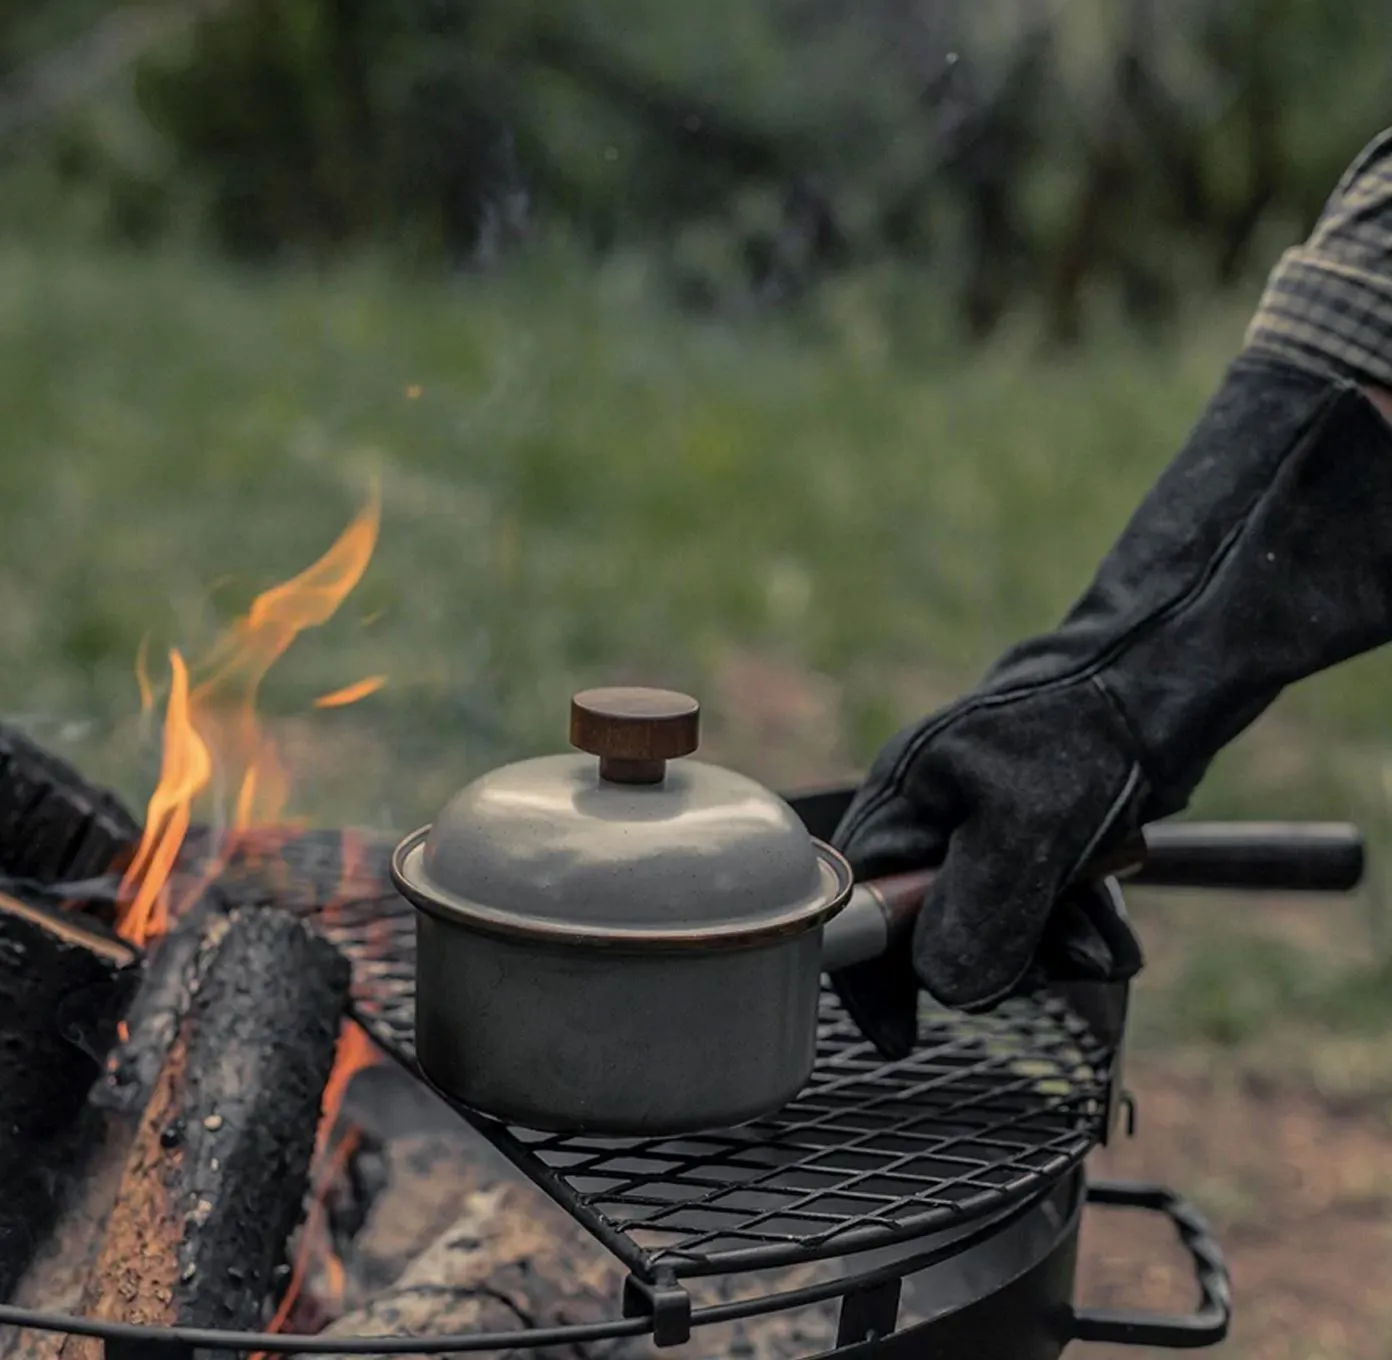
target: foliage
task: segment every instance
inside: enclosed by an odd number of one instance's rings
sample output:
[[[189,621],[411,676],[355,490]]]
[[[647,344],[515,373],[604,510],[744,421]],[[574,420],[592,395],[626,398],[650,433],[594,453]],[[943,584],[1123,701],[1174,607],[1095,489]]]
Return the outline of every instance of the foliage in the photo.
[[[636,0],[238,0],[141,63],[128,101],[119,92],[53,127],[44,163],[74,203],[86,184],[108,203],[108,227],[129,240],[182,227],[195,203],[215,242],[238,257],[328,256],[372,247],[421,263],[488,261],[524,237],[560,227],[598,253],[640,247],[666,256],[666,279],[703,306],[785,298],[850,265],[928,260],[954,277],[958,315],[981,337],[1024,301],[1043,303],[1055,340],[1075,339],[1095,315],[1100,293],[1120,296],[1133,322],[1155,330],[1186,292],[1245,279],[1309,224],[1346,162],[1385,119],[1383,54],[1392,44],[1392,9],[1374,0],[1129,0],[934,0],[761,0],[676,6]],[[53,0],[0,18],[0,51],[60,46],[91,11],[89,0]],[[163,150],[130,130],[135,108]]]

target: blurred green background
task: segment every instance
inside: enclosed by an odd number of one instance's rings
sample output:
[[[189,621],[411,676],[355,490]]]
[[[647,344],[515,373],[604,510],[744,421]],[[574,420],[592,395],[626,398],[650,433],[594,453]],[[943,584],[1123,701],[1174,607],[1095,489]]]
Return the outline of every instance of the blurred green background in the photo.
[[[785,789],[855,774],[895,728],[956,694],[1008,643],[1059,618],[1200,411],[1236,346],[1267,267],[1308,228],[1345,164],[1387,120],[1392,7],[1370,0],[712,0],[696,7],[622,0],[0,1],[0,710],[141,805],[157,767],[158,721],[140,715],[133,664],[145,637],[160,682],[169,645],[197,654],[261,590],[309,565],[383,479],[382,539],[362,584],[331,623],[296,642],[262,696],[296,779],[292,810],[317,820],[402,828],[427,820],[452,789],[490,764],[563,744],[567,696],[583,684],[632,679],[692,688],[707,703],[709,752]],[[1373,844],[1369,887],[1348,905],[1140,899],[1136,910],[1155,960],[1138,999],[1138,1051],[1160,1085],[1192,1054],[1209,1081],[1295,1083],[1322,1120],[1337,1099],[1392,1125],[1392,921],[1383,866],[1392,843],[1392,657],[1376,654],[1298,687],[1225,755],[1200,793],[1195,816],[1355,818]],[[314,711],[313,696],[376,672],[387,687],[351,709]],[[1382,1312],[1346,1354],[1392,1354]],[[1243,1223],[1238,1169],[1210,1197]],[[1289,1355],[1345,1355],[1328,1336]],[[1243,1353],[1277,1356],[1262,1331]]]

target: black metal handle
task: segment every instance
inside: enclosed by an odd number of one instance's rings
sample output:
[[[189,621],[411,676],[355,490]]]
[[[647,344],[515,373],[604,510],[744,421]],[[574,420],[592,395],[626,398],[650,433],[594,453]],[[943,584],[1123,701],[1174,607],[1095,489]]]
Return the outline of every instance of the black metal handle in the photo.
[[[1146,861],[1128,877],[1129,882],[1171,887],[1252,890],[1346,892],[1356,888],[1364,877],[1364,840],[1357,826],[1339,823],[1178,822],[1152,824],[1145,829]]]
[[[1229,1271],[1221,1250],[1203,1217],[1194,1207],[1164,1186],[1133,1182],[1094,1182],[1087,1187],[1087,1204],[1141,1209],[1163,1214],[1172,1222],[1193,1263],[1201,1300],[1195,1312],[1186,1316],[1104,1309],[1074,1310],[1069,1334],[1072,1340],[1174,1349],[1197,1349],[1216,1345],[1226,1337],[1231,1322],[1232,1301]]]

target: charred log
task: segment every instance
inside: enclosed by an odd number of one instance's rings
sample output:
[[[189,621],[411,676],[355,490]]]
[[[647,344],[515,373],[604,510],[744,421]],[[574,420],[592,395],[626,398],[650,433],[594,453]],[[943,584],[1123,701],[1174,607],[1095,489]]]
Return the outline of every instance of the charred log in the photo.
[[[522,1183],[521,1174],[500,1159],[497,1153],[455,1115],[455,1127],[448,1131],[407,1135],[388,1141],[376,1155],[380,1161],[379,1186],[359,1231],[339,1243],[338,1253],[347,1268],[345,1303],[350,1310],[363,1307],[392,1287],[437,1238],[470,1211],[478,1195],[505,1183]]]
[[[42,1245],[7,1301],[19,1307],[72,1314],[81,1313],[84,1292],[105,1222],[116,1199],[134,1130],[133,1122],[115,1113],[87,1108],[80,1119],[83,1136],[74,1139],[71,1153],[62,1163],[60,1184],[67,1186],[59,1210]],[[0,1360],[58,1360],[65,1342],[64,1333],[0,1328]]]
[[[217,836],[202,826],[191,831],[180,857],[181,868],[191,875],[207,872],[210,865],[216,868],[216,892],[231,908],[273,902],[299,913],[319,913],[336,903],[353,902],[394,892],[387,868],[396,839],[377,832],[316,829],[276,832],[261,843],[254,837],[244,837],[225,860],[219,857]]]
[[[87,1096],[98,1076],[138,977],[137,952],[121,942],[45,908],[0,893],[0,1101],[0,1293],[0,1299],[9,1296],[57,1213],[62,1164],[70,1154]]]
[[[452,1181],[457,1203],[455,1218],[426,1242],[415,1237],[417,1203],[389,1203],[390,1189],[373,1212],[383,1230],[388,1216],[406,1215],[392,1235],[411,1247],[411,1258],[390,1285],[322,1331],[325,1338],[377,1337],[541,1328],[608,1320],[617,1313],[624,1273],[615,1257],[534,1186],[514,1180],[493,1182],[485,1168],[470,1187],[469,1148],[461,1147]],[[739,1355],[755,1360],[774,1360],[825,1352],[835,1343],[834,1309],[826,1305],[700,1329],[685,1353],[710,1360]],[[657,1353],[648,1337],[639,1336],[524,1352],[548,1360],[650,1360]],[[693,1300],[701,1307],[755,1296],[769,1288],[767,1276],[692,1281]],[[821,1261],[780,1273],[778,1287],[791,1289],[827,1280],[837,1267]],[[420,1156],[425,1146],[418,1142],[409,1156]]]
[[[81,883],[108,873],[129,855],[139,837],[138,825],[112,793],[89,784],[71,765],[44,751],[16,729],[0,723],[0,875],[43,884]],[[92,912],[110,925],[114,908],[114,892],[91,903]]]
[[[206,893],[153,948],[145,960],[140,987],[125,1013],[125,1038],[110,1052],[103,1077],[92,1087],[70,1158],[61,1165],[61,1184],[68,1188],[48,1237],[15,1288],[11,1301],[22,1307],[78,1313],[102,1240],[103,1228],[119,1193],[125,1164],[162,1065],[204,972],[228,926],[221,899]],[[57,1360],[65,1340],[61,1334],[20,1330],[0,1335],[0,1360]]]
[[[151,1324],[247,1328],[259,1325],[288,1239],[301,1214],[324,1090],[349,992],[349,967],[334,948],[296,919],[276,909],[235,910],[171,1044],[139,1123],[84,1300],[84,1312],[104,1319]],[[97,1360],[101,1349],[87,1338],[69,1338],[62,1350],[63,1360]]]
[[[102,1081],[92,1090],[92,1102],[97,1108],[135,1117],[145,1108],[182,1021],[190,1009],[200,982],[226,933],[229,920],[221,897],[211,890],[204,893],[167,934],[155,944],[145,967],[143,981],[127,1012],[125,1037],[112,1053]]]
[[[599,1321],[613,1316],[622,1283],[622,1269],[595,1241],[530,1186],[504,1183],[469,1196],[459,1217],[371,1304],[324,1330],[324,1336],[383,1336],[450,1332],[501,1331]],[[623,1339],[576,1348],[560,1347],[530,1352],[547,1360],[562,1356],[638,1356],[649,1352],[642,1339]]]

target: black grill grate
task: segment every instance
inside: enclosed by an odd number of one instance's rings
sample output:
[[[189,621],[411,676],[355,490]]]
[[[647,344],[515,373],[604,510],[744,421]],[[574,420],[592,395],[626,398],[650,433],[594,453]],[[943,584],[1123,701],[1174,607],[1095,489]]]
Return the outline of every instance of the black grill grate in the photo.
[[[983,1018],[924,1011],[920,1045],[908,1060],[887,1064],[861,1039],[830,992],[825,992],[817,1067],[802,1095],[775,1116],[739,1129],[691,1137],[626,1141],[539,1134],[476,1120],[486,1135],[645,1278],[701,1275],[772,1266],[881,1246],[993,1211],[1039,1191],[1080,1161],[1099,1139],[1105,1110],[1106,1060],[1084,1026],[1059,1002],[1022,998]]]
[[[692,1276],[783,1265],[883,1246],[999,1210],[1041,1191],[1082,1160],[1104,1133],[1112,1054],[1061,1000],[1047,996],[1017,999],[984,1016],[968,1016],[924,1006],[916,1051],[906,1060],[887,1064],[864,1042],[829,990],[822,997],[818,1056],[813,1078],[798,1099],[772,1118],[742,1128],[690,1137],[619,1140],[544,1134],[508,1127],[461,1110],[475,1127],[644,1279]],[[385,878],[386,845],[359,842],[345,864],[338,833],[308,833],[282,848],[285,881],[275,885],[275,900],[304,911],[354,963],[356,1013],[372,1037],[398,1060],[413,1067],[414,919]],[[235,864],[218,886],[236,897],[239,883],[263,899],[267,885],[259,873],[240,878]]]

